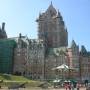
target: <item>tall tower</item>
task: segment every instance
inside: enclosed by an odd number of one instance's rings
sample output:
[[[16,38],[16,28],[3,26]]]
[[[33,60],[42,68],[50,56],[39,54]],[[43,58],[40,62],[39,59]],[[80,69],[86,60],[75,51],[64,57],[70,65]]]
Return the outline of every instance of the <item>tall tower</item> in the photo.
[[[57,48],[63,46],[67,46],[68,44],[68,33],[66,27],[65,29],[65,25],[62,17],[59,11],[57,12],[55,8],[53,7],[52,2],[48,8],[45,13],[40,14],[38,19],[36,20],[38,23],[38,37],[39,39],[43,39],[47,45],[48,47],[53,48]]]

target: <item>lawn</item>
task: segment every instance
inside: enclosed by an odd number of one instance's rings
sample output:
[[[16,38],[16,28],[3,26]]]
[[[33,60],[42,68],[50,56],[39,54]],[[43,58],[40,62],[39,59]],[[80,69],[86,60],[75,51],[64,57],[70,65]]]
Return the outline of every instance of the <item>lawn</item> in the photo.
[[[19,76],[8,74],[0,74],[0,80],[11,81],[29,81],[31,80],[23,76]]]
[[[30,87],[36,87],[42,83],[44,82],[32,80],[23,76],[19,76],[8,74],[0,74],[0,80],[3,80],[3,83],[0,83],[0,85],[10,86],[12,84],[20,84],[26,82],[28,82],[27,86]]]

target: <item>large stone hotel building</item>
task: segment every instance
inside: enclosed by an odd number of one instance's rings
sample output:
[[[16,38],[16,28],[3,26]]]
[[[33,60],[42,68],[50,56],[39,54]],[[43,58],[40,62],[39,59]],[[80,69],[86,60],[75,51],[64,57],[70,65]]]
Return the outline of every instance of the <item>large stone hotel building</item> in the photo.
[[[34,79],[48,80],[49,79],[62,78],[62,74],[63,76],[63,78],[74,78],[78,80],[83,80],[87,79],[90,80],[90,54],[82,44],[81,49],[80,51],[79,47],[73,39],[70,47],[68,47],[68,32],[62,17],[61,13],[55,9],[51,3],[47,10],[43,13],[39,14],[39,16],[36,20],[36,21],[38,24],[38,39],[30,39],[26,36],[24,36],[20,34],[19,35],[18,37],[11,38],[7,38],[7,36],[5,30],[5,23],[2,24],[2,30],[0,27],[0,73],[9,73],[13,74],[26,76],[31,78]],[[61,70],[54,70],[52,69],[62,65],[67,65],[69,68],[69,70],[63,71],[63,74]]]

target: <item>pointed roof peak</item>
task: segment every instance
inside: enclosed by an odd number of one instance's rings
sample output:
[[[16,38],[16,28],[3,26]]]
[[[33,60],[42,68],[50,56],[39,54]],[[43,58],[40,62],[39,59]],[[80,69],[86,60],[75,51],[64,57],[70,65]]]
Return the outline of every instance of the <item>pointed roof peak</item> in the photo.
[[[87,51],[84,45],[81,46],[81,51],[82,53],[86,53]]]
[[[58,10],[58,16],[61,16],[59,9]]]
[[[52,6],[52,2],[51,0],[51,4]]]
[[[52,3],[52,0],[51,3],[48,8],[47,11],[48,12],[53,11],[51,12],[57,13],[57,12]]]
[[[72,40],[71,47],[76,46],[76,44],[74,40]]]
[[[54,9],[53,4],[51,0],[51,3],[49,7],[53,7]]]
[[[72,44],[76,44],[75,40],[72,40]]]
[[[72,43],[75,43],[75,40],[72,40]]]

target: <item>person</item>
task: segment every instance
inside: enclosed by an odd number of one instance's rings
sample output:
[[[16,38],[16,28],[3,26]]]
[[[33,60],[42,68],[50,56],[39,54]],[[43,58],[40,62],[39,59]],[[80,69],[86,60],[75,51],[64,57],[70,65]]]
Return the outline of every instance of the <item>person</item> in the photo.
[[[66,90],[68,90],[68,83],[66,81],[64,85]]]
[[[85,80],[85,87],[88,86],[88,80]]]
[[[77,81],[73,81],[72,84],[73,84],[73,88],[76,88],[77,84]]]
[[[73,83],[71,84],[72,90],[74,90],[74,84]]]
[[[69,83],[68,86],[69,90],[71,90],[71,83]]]
[[[76,88],[77,86],[77,90],[80,90],[80,83],[78,81]]]

